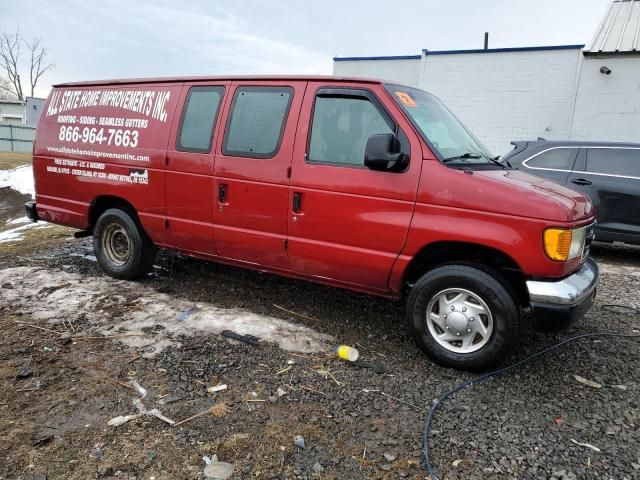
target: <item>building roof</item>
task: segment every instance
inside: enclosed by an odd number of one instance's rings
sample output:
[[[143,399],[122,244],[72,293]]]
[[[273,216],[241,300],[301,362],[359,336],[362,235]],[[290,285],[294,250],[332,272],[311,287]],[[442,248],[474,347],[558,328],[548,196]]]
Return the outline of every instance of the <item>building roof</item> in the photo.
[[[577,50],[581,49],[586,45],[582,44],[578,44],[574,45],[554,45],[542,46],[520,47],[495,48],[485,49],[474,49],[452,50],[445,50],[431,51],[423,48],[423,53],[426,55],[437,55],[460,54],[494,53],[515,52],[540,51],[559,50]]]
[[[475,54],[479,53],[484,54],[493,53],[516,52],[538,51],[559,50],[579,50],[585,47],[584,43],[574,45],[556,45],[542,46],[520,47],[480,49],[444,50],[433,50],[423,49],[422,52],[425,55],[442,55],[465,54]],[[362,56],[340,57],[334,57],[333,60],[337,62],[344,61],[374,61],[379,60],[383,61],[396,60],[420,60],[423,55],[396,55],[394,56]],[[637,0],[639,4],[640,0]]]
[[[341,57],[337,57],[337,56],[332,59],[335,61],[356,61],[379,60],[420,60],[422,56],[419,54],[417,55],[404,55],[382,56],[361,56]]]
[[[585,50],[585,54],[610,53],[631,53],[640,51],[640,0],[615,0],[610,3],[606,12],[595,34],[589,47]]]
[[[20,100],[14,99],[0,99],[0,104],[11,104],[22,105],[26,102]]]

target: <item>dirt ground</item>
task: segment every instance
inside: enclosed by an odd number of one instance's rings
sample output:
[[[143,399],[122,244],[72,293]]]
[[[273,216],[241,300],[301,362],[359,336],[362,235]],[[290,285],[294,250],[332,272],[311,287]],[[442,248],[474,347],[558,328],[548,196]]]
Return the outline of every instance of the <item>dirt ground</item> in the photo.
[[[73,239],[70,229],[51,227],[25,230],[23,240],[0,243],[0,479],[204,479],[205,455],[234,465],[234,478],[429,479],[424,465],[422,436],[425,418],[435,398],[471,375],[434,366],[416,349],[404,331],[404,304],[160,252],[153,272],[139,282],[118,283],[102,275],[92,255],[91,239]],[[464,389],[447,400],[434,421],[430,455],[441,479],[640,479],[640,342],[636,339],[592,337],[568,345],[499,378]],[[608,309],[606,303],[640,307],[640,248],[598,245],[593,249],[603,271],[596,305],[584,320],[567,331],[555,334],[533,333],[525,347],[511,356],[511,362],[575,334],[594,332],[640,333],[640,320],[628,312]],[[249,332],[242,319],[253,318],[279,326],[274,336],[294,336],[294,343],[263,341],[254,346],[219,336],[217,317],[238,322],[236,331]],[[8,188],[0,189],[0,233],[16,226],[5,222],[20,217],[26,196]],[[329,349],[333,341],[358,346],[365,360],[376,363],[382,372],[354,366],[334,358]],[[143,415],[116,427],[107,423],[115,417],[137,414],[134,400],[141,396],[132,380],[147,390],[141,404],[177,422],[207,412],[175,427],[152,415]],[[0,169],[15,168],[28,159],[0,158]],[[294,434],[304,437],[305,449],[294,445]],[[228,388],[210,394],[206,388],[221,384]],[[259,335],[270,335],[266,326]]]

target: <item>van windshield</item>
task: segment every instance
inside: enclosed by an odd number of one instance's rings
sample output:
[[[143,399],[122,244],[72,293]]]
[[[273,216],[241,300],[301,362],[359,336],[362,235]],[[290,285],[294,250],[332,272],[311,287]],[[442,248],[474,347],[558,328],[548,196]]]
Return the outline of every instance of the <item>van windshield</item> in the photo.
[[[442,162],[452,166],[486,165],[500,164],[493,157],[487,148],[464,127],[462,123],[451,113],[443,103],[434,96],[422,90],[397,85],[387,84],[386,88],[397,103],[407,114],[411,120],[421,133],[426,142],[434,149],[436,154]]]

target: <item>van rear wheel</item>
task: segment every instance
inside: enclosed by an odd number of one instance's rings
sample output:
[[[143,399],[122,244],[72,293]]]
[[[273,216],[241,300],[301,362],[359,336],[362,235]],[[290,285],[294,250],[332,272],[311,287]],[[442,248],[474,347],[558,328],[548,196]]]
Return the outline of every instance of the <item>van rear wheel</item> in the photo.
[[[421,277],[415,285],[408,300],[407,317],[409,331],[419,347],[435,362],[446,367],[472,371],[482,371],[494,366],[503,359],[518,337],[520,313],[506,282],[499,273],[481,266],[454,264],[436,268]]]
[[[128,212],[113,208],[105,211],[99,218],[94,228],[93,235],[93,243],[95,255],[100,266],[109,276],[119,279],[132,279],[142,276],[151,270],[155,257],[155,247],[144,231],[135,217]]]

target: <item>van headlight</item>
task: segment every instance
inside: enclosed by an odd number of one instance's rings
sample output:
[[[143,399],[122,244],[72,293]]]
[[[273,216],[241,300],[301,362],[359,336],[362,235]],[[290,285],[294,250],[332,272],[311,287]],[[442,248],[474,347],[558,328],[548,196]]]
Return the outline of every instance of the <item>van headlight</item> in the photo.
[[[554,228],[548,228],[544,231],[543,240],[545,253],[550,260],[565,262],[582,256],[587,232],[587,226],[574,229]]]

